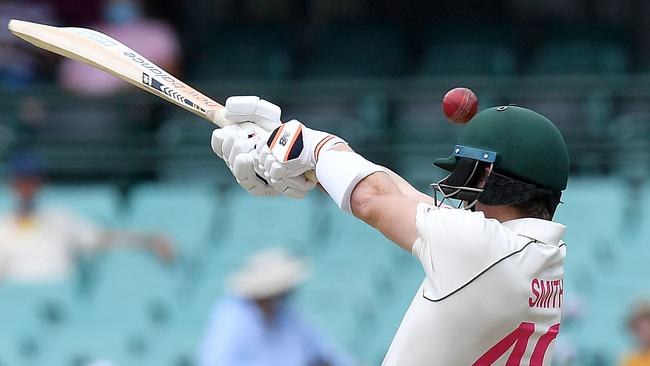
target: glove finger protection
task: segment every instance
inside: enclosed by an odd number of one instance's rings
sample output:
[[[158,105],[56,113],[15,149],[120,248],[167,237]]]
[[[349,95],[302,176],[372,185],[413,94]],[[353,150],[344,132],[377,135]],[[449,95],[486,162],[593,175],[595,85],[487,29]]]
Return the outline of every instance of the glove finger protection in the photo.
[[[271,131],[281,125],[281,111],[280,107],[256,96],[234,96],[227,99],[225,105],[225,118],[235,123],[252,122],[267,131]]]
[[[226,126],[223,128],[214,130],[212,135],[211,144],[213,150],[218,156],[228,162],[234,142],[238,140],[247,140],[249,137],[249,132],[235,125],[230,126]]]
[[[288,178],[272,183],[269,182],[269,185],[282,194],[289,197],[297,199],[301,199],[305,197],[307,193],[315,188],[316,183],[307,179],[303,176],[297,176]]]
[[[235,158],[241,154],[250,152],[254,150],[255,146],[259,139],[255,138],[247,138],[245,139],[241,138],[234,141],[228,152],[224,152],[224,156],[228,158],[228,166],[233,167],[234,162]],[[251,164],[253,162],[251,159]]]
[[[287,185],[292,188],[301,190],[306,191],[316,188],[317,183],[304,177],[303,175],[299,175],[301,176],[285,178]]]
[[[237,155],[233,162],[232,171],[239,184],[252,195],[261,196],[276,196],[280,194],[280,192],[269,185],[257,176],[253,167],[253,162],[255,151],[253,150],[248,152]]]
[[[225,132],[221,129],[215,129],[212,134],[211,143],[211,147],[213,151],[219,158],[223,159],[223,142],[225,138]]]
[[[239,184],[251,194],[271,196],[280,194],[280,192],[269,185],[255,173],[254,165],[254,159],[257,154],[255,148],[256,144],[264,144],[259,136],[254,135],[250,129],[243,129],[234,125],[213,131],[211,143],[213,151],[224,160]]]

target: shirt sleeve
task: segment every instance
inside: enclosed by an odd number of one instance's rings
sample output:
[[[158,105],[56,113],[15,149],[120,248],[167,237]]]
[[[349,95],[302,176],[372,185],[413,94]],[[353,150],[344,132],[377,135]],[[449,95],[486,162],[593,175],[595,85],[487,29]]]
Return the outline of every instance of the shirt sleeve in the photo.
[[[421,202],[417,208],[416,220],[417,238],[413,245],[412,250],[413,255],[419,259],[424,269],[428,280],[437,296],[443,296],[458,288],[511,251],[509,240],[503,240],[504,229],[496,219],[486,219],[482,212],[473,212],[468,210],[447,208],[437,208]]]
[[[50,213],[50,219],[56,222],[59,227],[59,230],[62,230],[66,238],[66,241],[73,250],[83,252],[92,252],[98,250],[101,244],[102,234],[102,229],[91,221],[84,218],[61,211]]]

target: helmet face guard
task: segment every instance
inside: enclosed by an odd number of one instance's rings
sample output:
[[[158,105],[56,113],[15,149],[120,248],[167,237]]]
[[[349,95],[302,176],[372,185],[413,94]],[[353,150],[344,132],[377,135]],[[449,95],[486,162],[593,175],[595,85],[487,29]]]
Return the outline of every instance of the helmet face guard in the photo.
[[[497,155],[495,152],[460,145],[456,145],[453,155],[456,157],[456,165],[453,171],[446,177],[430,186],[436,191],[434,195],[434,204],[439,207],[447,200],[454,199],[462,201],[457,207],[460,208],[463,201],[467,202],[465,209],[473,209],[479,197],[483,192],[483,188],[479,188],[478,184],[483,176],[486,168],[492,168]],[[442,197],[439,201],[437,192],[442,193]]]
[[[439,207],[447,200],[455,199],[462,201],[458,204],[457,208],[461,207],[463,201],[467,202],[465,208],[469,209],[474,207],[479,195],[483,192],[483,188],[478,188],[477,184],[483,173],[485,165],[470,159],[464,158],[459,160],[458,165],[451,174],[439,181],[431,185],[434,190],[434,204]],[[438,200],[438,192],[442,195],[442,199]]]

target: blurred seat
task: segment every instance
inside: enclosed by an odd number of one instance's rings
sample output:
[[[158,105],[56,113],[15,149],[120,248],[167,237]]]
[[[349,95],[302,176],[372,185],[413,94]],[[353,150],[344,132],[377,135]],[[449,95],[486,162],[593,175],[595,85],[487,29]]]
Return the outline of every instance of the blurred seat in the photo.
[[[629,60],[628,51],[625,38],[620,30],[593,27],[567,26],[555,26],[533,53],[532,59],[527,69],[528,74],[539,75],[617,75],[627,71]]]
[[[181,254],[194,254],[194,251],[209,240],[211,225],[220,213],[217,197],[218,193],[210,184],[194,183],[196,184],[145,184],[135,187],[130,194],[130,209],[125,219],[126,227],[163,234],[169,236]]]
[[[574,41],[567,40],[563,41],[551,41],[542,45],[535,53],[534,57],[529,69],[529,74],[542,75],[570,75],[593,74],[604,75],[611,74],[619,74],[625,72],[628,63],[625,49],[621,45],[613,43],[594,41]]]
[[[117,215],[120,202],[120,195],[116,187],[112,185],[81,185],[77,186],[51,185],[46,187],[39,198],[43,206],[48,207],[59,207],[70,210],[74,214],[91,220],[97,223],[107,225],[115,224],[117,220]]]
[[[76,300],[76,289],[73,281],[68,282],[37,284],[21,284],[3,283],[0,287],[0,365],[4,366],[41,364],[47,360],[45,352],[46,342],[51,335],[65,328],[74,315]]]
[[[301,71],[302,77],[311,79],[372,78],[397,76],[403,72],[407,55],[409,51],[403,31],[397,26],[386,24],[335,24],[327,27],[310,42],[317,47],[308,58]]]
[[[195,359],[205,324],[198,325],[192,324],[189,326],[178,326],[166,332],[152,335],[150,349],[147,360],[147,364],[158,366],[187,366],[195,364]]]
[[[479,22],[469,24],[457,23],[432,27],[426,30],[423,39],[423,51],[416,72],[419,76],[451,77],[456,76],[505,76],[513,74],[516,70],[516,57],[512,43],[512,35],[503,26],[496,24],[484,24]]]
[[[144,342],[129,336],[117,329],[116,324],[105,326],[94,324],[85,324],[64,329],[52,335],[47,341],[44,350],[44,357],[47,361],[46,365],[60,366],[86,365],[93,361],[104,360],[116,365],[145,365],[141,363],[142,353],[146,351]]]
[[[239,262],[257,250],[273,246],[281,246],[299,253],[307,254],[315,247],[321,245],[318,239],[312,236],[315,225],[312,219],[314,212],[317,208],[314,204],[313,194],[301,200],[292,199],[287,197],[253,197],[239,187],[234,187],[228,206],[230,211],[229,220],[223,234],[227,234],[227,241],[224,250],[221,254],[230,261]]]
[[[333,96],[326,101],[328,102],[321,101],[317,102],[296,100],[287,102],[283,109],[283,115],[286,120],[295,118],[307,124],[311,128],[335,134],[342,137],[352,144],[356,144],[365,142],[377,132],[370,127],[367,122],[362,116],[361,105],[357,95],[353,97],[345,96]]]
[[[74,281],[32,284],[4,283],[0,287],[0,323],[5,331],[31,331],[50,326],[56,326],[68,320],[76,301],[76,289]]]
[[[295,33],[291,28],[280,26],[229,26],[215,29],[215,35],[209,47],[203,50],[191,72],[192,76],[196,78],[216,80],[281,80],[290,77],[293,70],[292,51]]]
[[[213,130],[217,127],[184,110],[171,106],[166,111],[165,120],[158,132],[156,138],[159,146],[165,153],[158,159],[159,174],[163,181],[181,184],[191,184],[197,181],[208,181],[228,184],[232,183],[232,177],[224,163],[217,158],[209,147],[209,140]]]
[[[104,326],[114,325],[116,329],[131,332],[158,327],[164,327],[173,321],[172,303],[178,294],[179,281],[175,277],[176,267],[162,263],[150,253],[129,249],[118,249],[105,254],[99,259],[97,276],[91,296],[79,305],[77,310],[79,314],[76,324]]]
[[[4,185],[0,187],[0,212],[5,213],[13,209],[15,204],[14,201],[14,197],[13,193],[11,189],[8,185]]]
[[[622,214],[624,193],[621,183],[618,179],[600,179],[596,180],[586,179],[572,179],[562,197],[563,204],[559,206],[555,218],[560,222],[565,223],[571,230],[567,231],[568,240],[575,235],[578,240],[575,246],[583,246],[592,241],[594,237],[601,236],[614,239],[618,234],[618,229]]]

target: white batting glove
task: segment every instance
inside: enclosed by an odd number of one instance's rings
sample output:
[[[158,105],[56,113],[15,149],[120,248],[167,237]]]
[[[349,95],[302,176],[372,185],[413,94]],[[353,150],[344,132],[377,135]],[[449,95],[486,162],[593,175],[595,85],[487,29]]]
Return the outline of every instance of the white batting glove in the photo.
[[[252,130],[246,130],[234,125],[214,130],[212,135],[211,144],[212,148],[216,155],[223,159],[237,181],[242,187],[252,195],[261,196],[275,196],[281,193],[272,187],[263,179],[254,172],[254,158],[256,154],[255,148],[257,143],[261,142],[260,137],[255,135]]]
[[[315,187],[315,183],[307,180],[303,177],[293,177],[271,186],[260,176],[254,171],[253,163],[257,154],[255,150],[256,145],[262,145],[268,136],[257,136],[252,129],[243,129],[235,125],[215,130],[213,133],[211,142],[213,151],[224,160],[241,186],[253,195],[275,196],[281,194],[294,198],[302,198]],[[254,96],[229,97],[225,106],[225,118],[237,123],[252,122],[270,131],[281,125],[280,120],[281,112],[280,107]]]
[[[235,123],[252,122],[267,131],[271,131],[281,125],[281,111],[280,107],[256,96],[234,96],[227,99],[225,105],[225,118]]]
[[[325,132],[309,129],[297,120],[291,120],[273,131],[265,144],[257,146],[257,153],[255,167],[256,172],[267,180],[272,186],[280,185],[289,178],[300,176],[304,173],[315,168],[318,154],[336,144],[346,142],[338,137]]]

